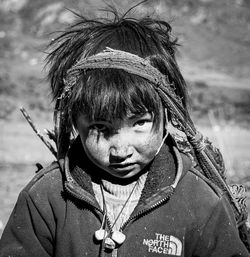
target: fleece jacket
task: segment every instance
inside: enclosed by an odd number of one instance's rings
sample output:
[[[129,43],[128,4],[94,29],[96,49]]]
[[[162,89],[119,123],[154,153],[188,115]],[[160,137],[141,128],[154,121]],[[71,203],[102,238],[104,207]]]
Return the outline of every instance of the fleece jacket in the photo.
[[[95,240],[94,234],[100,227],[103,220],[103,213],[95,198],[91,181],[103,175],[102,171],[87,160],[79,140],[75,141],[66,158],[63,168],[56,162],[39,172],[21,192],[0,240],[0,257],[80,257],[84,256],[95,257],[99,256],[140,257],[182,256],[189,257],[246,257],[250,255],[240,239],[233,212],[230,205],[219,189],[203,180],[192,172],[191,160],[185,155],[172,150],[173,146],[165,144],[149,166],[147,178],[139,201],[131,216],[122,226],[121,231],[126,237],[124,243],[116,246],[115,250],[108,250],[104,241]],[[176,178],[177,170],[181,171],[182,175],[176,187],[171,186]]]

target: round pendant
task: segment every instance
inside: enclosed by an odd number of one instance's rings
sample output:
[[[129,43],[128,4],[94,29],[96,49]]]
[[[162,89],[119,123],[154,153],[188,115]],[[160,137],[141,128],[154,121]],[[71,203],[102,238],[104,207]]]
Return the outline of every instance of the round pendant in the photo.
[[[114,231],[112,234],[112,237],[111,237],[113,241],[114,241],[118,244],[121,244],[125,241],[126,237],[122,232],[118,231]]]
[[[107,231],[104,230],[104,229],[100,229],[94,232],[96,233],[94,235],[96,240],[100,241],[104,239],[107,235]]]
[[[111,238],[107,237],[107,239],[106,237],[104,242],[105,244],[105,248],[111,250],[115,249],[115,243]]]

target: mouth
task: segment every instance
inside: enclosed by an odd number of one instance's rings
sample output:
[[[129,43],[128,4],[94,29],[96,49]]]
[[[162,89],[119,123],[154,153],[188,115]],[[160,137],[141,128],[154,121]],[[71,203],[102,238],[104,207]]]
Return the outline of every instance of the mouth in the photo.
[[[109,165],[109,167],[116,170],[125,171],[133,169],[136,164],[137,163],[113,163]]]

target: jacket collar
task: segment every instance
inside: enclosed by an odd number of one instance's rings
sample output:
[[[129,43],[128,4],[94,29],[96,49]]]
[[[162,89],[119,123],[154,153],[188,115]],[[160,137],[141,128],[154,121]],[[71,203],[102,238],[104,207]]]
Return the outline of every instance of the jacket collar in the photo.
[[[137,206],[136,212],[141,211],[141,209],[150,208],[159,202],[171,195],[181,179],[191,167],[191,160],[185,155],[180,153],[174,145],[170,136],[158,154],[148,166],[147,169],[148,173],[144,188]],[[85,154],[79,137],[77,138],[66,156],[64,164],[64,171],[66,176],[65,187],[69,193],[77,198],[86,202],[95,208],[100,210],[99,206],[94,196],[92,185],[92,180],[98,181],[96,174],[100,174],[105,175],[101,169],[96,166],[89,160]]]

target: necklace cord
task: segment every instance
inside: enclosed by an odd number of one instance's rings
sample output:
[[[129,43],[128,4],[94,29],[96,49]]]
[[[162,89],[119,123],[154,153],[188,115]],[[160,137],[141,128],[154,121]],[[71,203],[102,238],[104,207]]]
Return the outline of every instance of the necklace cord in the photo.
[[[106,234],[104,239],[105,239],[109,236],[110,236],[111,233],[116,223],[123,211],[130,199],[135,189],[138,184],[138,179],[137,181],[133,187],[128,197],[122,207],[122,208],[117,216],[108,233]],[[103,205],[104,205],[103,207],[106,214],[107,212],[107,210],[105,198],[103,190],[103,185],[101,182],[101,186],[100,184],[103,200]]]
[[[104,192],[103,189],[102,184],[100,184],[101,192],[103,200],[103,206],[104,216],[102,222],[101,227],[103,230],[106,226],[105,223],[106,225],[107,210],[106,204],[104,196]]]

